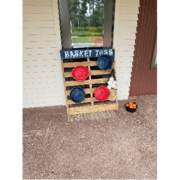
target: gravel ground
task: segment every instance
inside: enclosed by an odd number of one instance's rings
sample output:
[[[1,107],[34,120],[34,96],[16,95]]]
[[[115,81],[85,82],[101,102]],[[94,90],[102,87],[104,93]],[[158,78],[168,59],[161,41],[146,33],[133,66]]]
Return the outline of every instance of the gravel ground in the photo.
[[[156,179],[157,173],[157,98],[154,94],[150,96],[142,96],[129,98],[130,101],[135,101],[139,107],[135,113],[126,112],[124,105],[128,100],[124,101],[119,101],[119,110],[115,112],[116,116],[112,118],[106,117],[108,118],[73,121],[68,121],[68,119],[65,106],[58,106],[38,108],[28,108],[23,110],[23,178],[26,179]]]

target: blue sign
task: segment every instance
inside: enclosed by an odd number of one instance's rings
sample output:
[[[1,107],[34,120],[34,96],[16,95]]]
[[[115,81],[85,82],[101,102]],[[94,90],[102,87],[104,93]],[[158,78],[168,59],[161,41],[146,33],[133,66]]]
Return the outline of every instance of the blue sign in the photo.
[[[65,59],[66,58],[78,58],[93,57],[98,57],[102,55],[107,55],[115,57],[114,56],[114,49],[82,49],[84,50],[78,49],[80,50],[62,50],[60,51],[61,55],[61,58]]]

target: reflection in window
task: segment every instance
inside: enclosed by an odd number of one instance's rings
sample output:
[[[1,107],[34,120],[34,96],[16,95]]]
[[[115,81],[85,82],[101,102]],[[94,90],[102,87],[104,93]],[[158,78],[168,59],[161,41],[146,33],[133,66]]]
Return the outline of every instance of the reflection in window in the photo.
[[[156,55],[155,64],[159,64],[159,53],[156,53]]]
[[[70,7],[70,11],[71,19],[70,17],[71,36],[72,44],[73,48],[97,47],[103,47],[103,26],[104,6],[104,0],[69,0]]]

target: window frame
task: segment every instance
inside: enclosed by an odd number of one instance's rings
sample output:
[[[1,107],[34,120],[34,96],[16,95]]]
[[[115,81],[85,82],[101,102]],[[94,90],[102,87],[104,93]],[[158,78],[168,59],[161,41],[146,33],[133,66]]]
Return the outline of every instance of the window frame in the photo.
[[[114,18],[115,0],[104,0],[104,12],[103,31],[103,47],[90,47],[76,48],[72,48],[71,34],[70,29],[70,17],[69,0],[58,0],[59,10],[59,19],[61,30],[61,36],[62,50],[66,50],[71,49],[75,50],[82,49],[93,49],[112,48],[113,46],[113,36],[114,22]]]
[[[156,36],[154,48],[153,53],[152,61],[151,68],[157,68],[157,36]]]

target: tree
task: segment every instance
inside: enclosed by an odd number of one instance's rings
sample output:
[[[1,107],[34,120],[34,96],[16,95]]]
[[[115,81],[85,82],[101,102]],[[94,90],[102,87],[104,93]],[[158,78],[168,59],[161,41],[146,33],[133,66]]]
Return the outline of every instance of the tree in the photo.
[[[76,20],[79,15],[78,16],[79,12],[80,2],[79,0],[69,0],[70,8],[70,17],[72,24],[72,26],[76,26],[77,22],[76,24]]]
[[[70,8],[71,19],[73,27],[76,26],[77,28],[78,24],[79,21],[82,27],[86,27],[88,25],[88,21],[91,21],[92,26],[95,27],[102,26],[103,20],[104,4],[104,0],[69,0]],[[88,7],[89,5],[89,10],[87,14]]]

